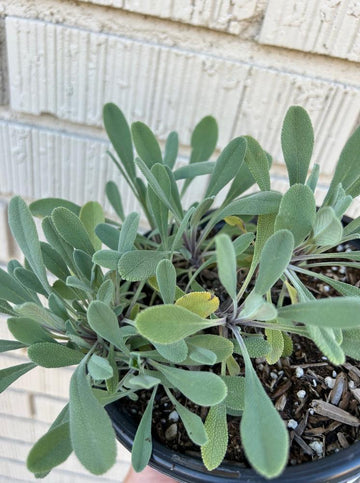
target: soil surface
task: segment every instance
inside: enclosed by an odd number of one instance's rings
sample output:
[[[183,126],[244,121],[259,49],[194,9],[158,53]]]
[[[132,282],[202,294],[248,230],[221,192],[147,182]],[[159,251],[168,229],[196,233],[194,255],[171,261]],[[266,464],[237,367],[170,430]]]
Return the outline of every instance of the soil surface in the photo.
[[[289,465],[294,465],[324,457],[349,446],[360,438],[360,363],[350,358],[341,366],[333,366],[309,339],[293,335],[294,351],[290,357],[282,358],[275,365],[269,365],[265,359],[252,359],[255,369],[266,391],[289,429],[290,443]],[[152,428],[154,438],[175,451],[200,456],[199,449],[188,437],[185,429],[174,407],[160,386],[154,405]],[[228,416],[229,444],[225,459],[249,466],[241,444],[239,428],[241,417]],[[360,270],[352,268],[336,266],[334,261],[334,266],[311,269],[338,280],[360,287]],[[151,391],[138,392],[139,400],[135,402],[128,399],[122,400],[120,404],[127,409],[137,423],[139,422],[148,402]],[[339,295],[335,290],[317,279],[301,275],[301,279],[316,297],[320,298]],[[226,298],[220,285],[215,271],[207,270],[202,273],[199,283],[206,285],[226,304]],[[175,397],[188,408],[205,420],[208,409],[196,405],[187,399],[179,392],[174,392]],[[241,375],[244,375],[244,365],[241,356],[234,356],[241,368]],[[247,272],[239,270],[239,279],[240,285]],[[351,248],[347,245],[338,247],[338,252],[347,251]],[[279,292],[280,286],[274,288],[274,300]],[[214,365],[214,372],[221,369]]]

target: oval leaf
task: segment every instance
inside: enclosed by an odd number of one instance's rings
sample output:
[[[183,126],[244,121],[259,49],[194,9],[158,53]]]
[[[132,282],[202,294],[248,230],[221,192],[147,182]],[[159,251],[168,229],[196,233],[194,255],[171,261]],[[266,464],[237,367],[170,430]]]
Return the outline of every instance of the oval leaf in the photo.
[[[116,445],[115,434],[109,417],[104,409],[93,394],[88,380],[85,373],[84,363],[81,363],[73,374],[70,383],[70,400],[69,404],[70,418],[70,431],[72,444],[76,455],[82,464],[92,473],[98,475],[105,473],[115,463],[116,457]]]
[[[161,305],[148,308],[138,314],[135,321],[136,326],[140,334],[152,342],[162,344],[171,344],[180,341],[186,337],[206,328],[219,325],[218,320],[207,320],[180,306],[172,305]]]
[[[51,342],[40,342],[30,346],[28,350],[28,355],[31,360],[38,365],[43,367],[50,368],[69,366],[77,364],[83,359],[84,355],[80,352],[59,344]]]
[[[175,305],[183,307],[196,314],[203,318],[207,318],[216,311],[219,307],[219,299],[215,296],[209,292],[193,292],[184,295],[177,299]]]
[[[216,468],[221,464],[226,452],[228,444],[228,431],[226,413],[226,407],[224,403],[211,407],[207,416],[205,423],[205,429],[208,436],[208,441],[201,448],[201,455],[205,466],[210,471]]]

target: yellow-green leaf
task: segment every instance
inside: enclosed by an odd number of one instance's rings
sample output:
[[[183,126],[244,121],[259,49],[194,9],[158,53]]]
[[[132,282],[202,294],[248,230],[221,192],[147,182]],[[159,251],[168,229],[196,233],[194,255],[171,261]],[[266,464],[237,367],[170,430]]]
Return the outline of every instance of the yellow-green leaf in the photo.
[[[183,296],[176,301],[176,305],[183,307],[196,314],[204,318],[208,317],[218,309],[219,305],[219,299],[215,296],[209,292],[193,292]]]

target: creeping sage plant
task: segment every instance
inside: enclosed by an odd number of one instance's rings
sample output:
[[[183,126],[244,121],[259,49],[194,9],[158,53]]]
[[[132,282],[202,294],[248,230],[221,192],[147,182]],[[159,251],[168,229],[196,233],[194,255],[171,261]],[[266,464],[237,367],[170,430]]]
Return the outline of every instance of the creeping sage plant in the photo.
[[[16,341],[1,341],[1,351],[26,347],[30,362],[0,371],[1,391],[32,368],[78,365],[71,378],[69,402],[43,437],[34,445],[27,459],[28,468],[40,478],[68,458],[72,450],[90,472],[101,475],[114,464],[116,456],[115,434],[104,406],[127,396],[136,402],[139,391],[149,390],[149,400],[135,436],[131,460],[136,472],[146,467],[152,452],[151,433],[152,410],[159,388],[166,393],[179,415],[191,440],[200,447],[204,464],[210,471],[220,465],[228,448],[227,415],[240,416],[240,436],[248,460],[257,472],[269,478],[279,475],[287,464],[289,440],[286,426],[267,395],[253,367],[251,358],[264,356],[270,365],[292,352],[291,333],[310,338],[333,364],[343,364],[347,355],[360,360],[360,289],[312,271],[314,267],[333,265],[360,268],[360,251],[337,253],[337,245],[360,237],[360,217],[343,227],[341,218],[360,191],[360,129],[354,132],[342,152],[324,202],[317,210],[314,196],[320,167],[315,163],[308,176],[313,146],[313,131],[307,111],[297,106],[289,108],[280,137],[291,186],[284,195],[271,189],[269,154],[250,136],[237,137],[226,146],[215,161],[210,161],[217,144],[218,126],[211,116],[203,118],[192,133],[190,163],[177,167],[178,137],[174,131],[169,135],[163,152],[150,128],[137,121],[130,128],[120,109],[111,103],[104,107],[104,123],[115,153],[109,153],[142,208],[151,230],[144,236],[139,229],[139,213],[124,213],[120,191],[112,180],[106,186],[106,194],[120,222],[106,219],[99,203],[90,202],[81,207],[63,199],[42,199],[27,206],[19,196],[12,199],[9,206],[9,226],[25,257],[24,265],[11,259],[7,271],[0,270],[0,311],[9,316],[7,324]],[[301,280],[300,274],[317,277],[335,289],[341,296],[317,300]],[[209,180],[204,196],[185,210],[181,200],[195,179],[208,174]],[[218,297],[202,282],[204,269],[215,272],[223,288]],[[205,421],[178,401],[180,393],[193,403],[209,408]],[[45,242],[40,242],[32,216],[41,218]],[[218,207],[215,197],[226,187],[225,201]],[[244,192],[255,184],[260,190],[244,196]],[[247,275],[239,284],[238,270]]]

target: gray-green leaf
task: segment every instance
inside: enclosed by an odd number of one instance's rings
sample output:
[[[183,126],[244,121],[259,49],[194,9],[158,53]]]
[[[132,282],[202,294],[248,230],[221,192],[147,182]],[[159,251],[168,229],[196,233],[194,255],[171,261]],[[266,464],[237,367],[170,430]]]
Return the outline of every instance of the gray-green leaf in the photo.
[[[146,408],[136,432],[132,448],[132,452],[131,459],[132,466],[136,472],[141,472],[147,465],[150,459],[152,450],[152,440],[151,429],[153,405],[156,392],[156,388],[154,388],[152,395],[146,407]]]
[[[316,205],[313,193],[308,186],[301,184],[293,184],[290,188],[284,195],[281,201],[278,214],[275,220],[275,231],[282,229],[287,229],[291,231],[294,237],[295,243],[295,247],[299,245],[310,233],[315,219],[316,211]]]
[[[228,433],[225,402],[212,407],[210,409],[205,422],[205,429],[208,436],[208,441],[201,448],[202,459],[206,468],[210,471],[218,467],[221,463],[226,453],[228,442]]]
[[[185,370],[163,365],[152,361],[152,365],[157,369],[181,392],[189,399],[195,403],[204,406],[213,406],[224,400],[227,394],[227,389],[226,385],[219,376],[209,372],[193,371]]]
[[[180,341],[186,337],[206,328],[219,325],[217,319],[210,320],[204,319],[198,315],[180,306],[174,305],[156,305],[148,308],[138,314],[135,322],[139,333],[152,342],[162,344],[171,344]]]
[[[51,290],[47,279],[45,267],[41,251],[40,244],[35,224],[30,211],[25,202],[19,197],[15,197],[10,200],[9,207],[9,225],[12,233],[31,268],[47,292]]]
[[[172,304],[175,298],[176,282],[176,271],[172,263],[168,259],[164,259],[159,262],[156,268],[156,277],[162,299],[163,299],[164,304]]]
[[[291,106],[285,117],[282,129],[281,138],[282,149],[289,175],[290,185],[297,183],[305,184],[305,182],[312,154],[314,141],[314,134],[310,118],[306,111],[300,106]]]
[[[14,382],[20,377],[32,369],[36,367],[36,364],[32,363],[26,363],[10,367],[0,370],[0,393],[1,393]]]
[[[70,415],[70,431],[72,444],[76,455],[82,464],[92,473],[98,475],[105,473],[115,462],[116,458],[116,447],[115,434],[109,417],[104,409],[93,394],[89,381],[85,373],[85,364],[81,363],[75,371],[72,376],[70,384],[70,401],[69,405]]]
[[[260,259],[259,270],[254,289],[256,293],[263,295],[272,287],[281,276],[291,260],[294,246],[294,238],[292,234],[289,230],[280,230],[276,232],[267,240],[261,253]]]
[[[330,298],[310,301],[279,308],[279,316],[286,319],[322,327],[341,328],[352,328],[360,326],[360,297],[334,297]]]
[[[235,250],[232,242],[229,236],[224,234],[216,236],[215,240],[216,244],[216,253],[219,277],[222,284],[234,302],[236,300],[237,280],[237,274],[236,267],[237,267]]]
[[[50,368],[69,366],[77,364],[84,358],[84,354],[63,345],[51,342],[39,342],[41,343],[36,343],[30,346],[28,350],[28,355],[31,360],[38,365],[43,367]]]
[[[113,376],[113,369],[110,364],[108,360],[95,354],[93,354],[90,358],[87,365],[89,372],[92,378],[97,381],[106,380]]]
[[[119,262],[118,267],[119,272],[122,278],[129,281],[135,281],[144,280],[155,274],[158,263],[168,255],[169,252],[148,250],[135,250],[137,251],[128,252],[123,254]]]
[[[124,352],[128,352],[119,328],[119,324],[116,316],[114,312],[110,307],[100,300],[90,302],[87,315],[88,317],[88,322],[91,328],[99,335],[119,348]]]

